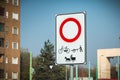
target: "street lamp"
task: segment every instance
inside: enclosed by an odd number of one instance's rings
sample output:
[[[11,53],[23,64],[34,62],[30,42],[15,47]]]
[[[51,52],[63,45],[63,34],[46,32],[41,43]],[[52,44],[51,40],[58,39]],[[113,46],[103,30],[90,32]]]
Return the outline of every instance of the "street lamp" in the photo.
[[[54,80],[54,74],[52,68],[53,70],[53,65],[49,65],[49,68],[52,70],[49,72],[53,72],[50,74],[53,76],[49,77],[53,80]]]
[[[101,77],[102,71],[101,67],[103,66],[101,66],[102,62],[101,63],[101,58],[105,56],[104,55],[100,55],[100,79],[102,76]]]
[[[53,65],[49,65],[49,68],[52,69],[53,67]]]
[[[120,80],[120,76],[119,75],[120,75],[119,70],[120,72],[119,67],[119,57],[118,55],[118,80]],[[119,39],[120,41],[120,36]]]

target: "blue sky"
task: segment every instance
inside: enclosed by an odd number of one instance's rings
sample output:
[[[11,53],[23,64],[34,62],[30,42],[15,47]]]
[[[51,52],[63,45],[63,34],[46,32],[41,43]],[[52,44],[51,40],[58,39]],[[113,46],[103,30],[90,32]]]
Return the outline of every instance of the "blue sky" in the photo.
[[[120,41],[118,38],[120,35],[120,1],[118,0],[21,0],[21,47],[30,49],[28,50],[34,53],[32,54],[36,57],[39,53],[40,55],[40,50],[43,46],[44,42],[49,39],[54,45],[55,43],[55,16],[56,14],[69,13],[79,12],[86,11],[87,15],[86,16],[86,22],[87,32],[86,30],[87,38],[87,61],[91,61],[93,65],[94,64],[95,64],[97,57],[97,49],[110,48],[120,48]]]

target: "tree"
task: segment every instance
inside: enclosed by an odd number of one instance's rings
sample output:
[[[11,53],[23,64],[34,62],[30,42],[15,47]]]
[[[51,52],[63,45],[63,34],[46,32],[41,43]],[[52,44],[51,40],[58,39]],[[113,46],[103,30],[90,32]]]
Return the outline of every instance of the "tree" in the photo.
[[[34,76],[35,80],[61,80],[65,79],[65,75],[64,68],[66,67],[63,66],[55,65],[54,61],[55,63],[55,56],[54,47],[52,43],[48,40],[46,42],[45,40],[44,47],[40,50],[41,54],[38,56],[37,56],[36,60],[36,64],[34,68],[35,70],[35,75]],[[51,64],[53,66],[51,70],[50,68]]]
[[[29,80],[29,60],[30,62],[29,58],[30,60],[29,56],[29,52],[25,49],[21,49],[20,62],[20,76],[21,80]]]
[[[88,74],[87,70],[89,69],[82,67],[84,66],[79,66],[79,76],[82,77],[87,77],[87,72]]]
[[[90,69],[91,73],[91,77],[93,77],[93,80],[97,79],[96,78],[96,73],[97,75],[96,71],[96,67],[95,65],[93,69]]]

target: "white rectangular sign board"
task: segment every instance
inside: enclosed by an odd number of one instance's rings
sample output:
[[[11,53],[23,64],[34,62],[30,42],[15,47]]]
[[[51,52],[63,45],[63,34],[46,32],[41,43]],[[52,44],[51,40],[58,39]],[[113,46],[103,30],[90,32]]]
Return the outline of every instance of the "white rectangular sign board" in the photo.
[[[60,14],[56,16],[56,63],[59,64],[76,64],[85,63],[86,61],[86,42],[85,38],[86,36],[85,32],[86,34],[85,23],[85,14],[84,12],[80,12],[80,13],[63,14]]]

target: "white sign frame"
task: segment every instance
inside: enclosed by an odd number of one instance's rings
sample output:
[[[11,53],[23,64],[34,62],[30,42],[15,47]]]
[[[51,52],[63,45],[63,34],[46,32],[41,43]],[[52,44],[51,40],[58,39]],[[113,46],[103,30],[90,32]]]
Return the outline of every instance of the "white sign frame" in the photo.
[[[67,14],[58,14],[58,15],[56,15],[56,17],[55,17],[55,23],[57,24],[55,25],[55,52],[56,52],[56,62],[57,64],[85,64],[86,63],[86,13],[85,12],[78,12],[78,13],[67,13]],[[65,25],[68,26],[69,25],[69,26],[72,24],[79,26],[79,27],[77,27],[77,30],[78,32],[76,34],[77,37],[76,38],[75,37],[72,37],[70,36],[70,38],[68,39],[68,37],[64,35],[67,34],[67,31],[65,31],[65,27],[63,31],[63,28]],[[68,40],[63,39],[65,38],[68,39]],[[64,36],[61,35],[61,32]],[[81,34],[77,36],[77,34]],[[76,47],[76,48],[73,48],[73,47]],[[74,40],[72,40],[73,38]],[[80,43],[79,45],[78,43]],[[68,25],[65,24],[68,24]],[[73,30],[74,33],[74,30]],[[71,18],[73,18],[71,19]],[[74,20],[74,19],[76,19]],[[75,21],[75,20],[77,20]],[[78,23],[79,22],[79,24]],[[79,25],[79,24],[81,24]],[[76,30],[76,28],[75,29]],[[79,32],[81,32],[79,33]],[[75,24],[74,23],[75,23]],[[80,28],[81,27],[81,28]],[[75,39],[74,38],[75,38]],[[71,39],[71,40],[70,40]],[[75,54],[74,53],[75,53]]]

